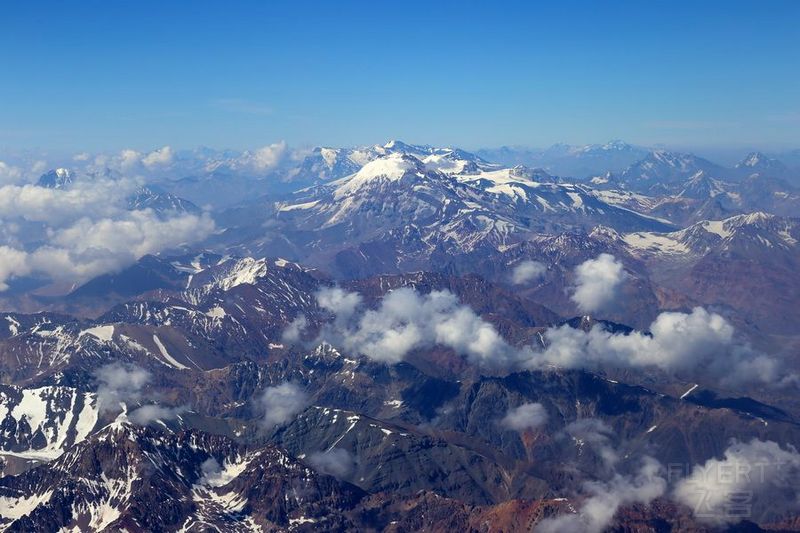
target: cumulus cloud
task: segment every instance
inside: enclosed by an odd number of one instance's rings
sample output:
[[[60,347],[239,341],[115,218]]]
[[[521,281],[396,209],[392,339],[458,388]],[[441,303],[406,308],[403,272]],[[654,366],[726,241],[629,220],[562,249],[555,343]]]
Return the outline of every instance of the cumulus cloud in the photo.
[[[185,214],[163,219],[150,209],[126,212],[118,217],[95,220],[83,218],[64,228],[49,231],[49,242],[29,252],[8,249],[0,261],[0,288],[6,288],[8,278],[35,273],[45,274],[53,279],[77,282],[82,282],[102,273],[117,270],[134,262],[143,256],[183,244],[195,242],[209,235],[215,226],[212,220],[207,214],[199,215]]]
[[[698,307],[690,313],[669,312],[660,314],[649,328],[650,334],[635,331],[628,334],[610,332],[598,325],[587,332],[567,326],[548,329],[544,334],[547,349],[533,353],[532,366],[556,365],[561,367],[594,369],[610,366],[622,368],[657,368],[673,374],[700,378],[707,376],[720,380],[723,385],[734,386],[749,382],[789,384],[798,378],[793,375],[781,375],[778,361],[754,350],[747,345],[738,343],[734,335],[734,328],[721,316]]]
[[[580,264],[575,270],[576,285],[571,298],[583,312],[594,312],[606,309],[614,302],[619,287],[627,277],[623,264],[610,254],[602,253],[597,258],[588,260]]]
[[[333,448],[326,451],[310,454],[307,459],[308,463],[317,470],[340,479],[347,479],[352,472],[355,466],[355,461],[351,454],[345,450],[340,448]]]
[[[27,253],[7,246],[0,246],[0,291],[8,290],[8,285],[6,281],[14,276],[25,275],[29,272],[29,267],[27,261]]]
[[[278,166],[288,154],[288,148],[285,141],[281,141],[260,148],[254,151],[252,155],[252,162],[255,169],[262,171],[270,170]]]
[[[295,384],[287,382],[280,385],[266,388],[259,400],[260,406],[264,413],[263,421],[263,425],[266,429],[270,429],[277,425],[282,424],[290,420],[304,409],[311,402],[308,394]]]
[[[24,173],[20,168],[6,163],[0,160],[0,184],[12,184],[17,183],[24,179]]]
[[[610,367],[641,369],[657,369],[682,377],[697,379],[714,379],[724,386],[736,387],[748,383],[766,383],[784,386],[800,381],[796,374],[783,373],[780,362],[736,340],[734,327],[721,316],[698,307],[689,313],[669,312],[660,314],[649,328],[649,332],[613,333],[598,325],[587,332],[567,325],[550,328],[543,333],[546,347],[542,350],[531,346],[516,347],[509,345],[491,324],[485,321],[448,291],[434,291],[424,296],[407,287],[389,292],[375,309],[362,309],[360,295],[336,287],[320,290],[317,296],[319,306],[336,314],[334,322],[322,330],[321,339],[349,351],[363,354],[375,360],[390,363],[401,361],[413,350],[427,348],[437,345],[447,347],[485,370],[513,370],[523,368],[544,368],[552,366],[567,368],[598,369]]]
[[[150,372],[137,366],[115,362],[99,368],[93,373],[98,383],[97,394],[98,406],[101,412],[113,411],[119,408],[121,404],[136,403],[142,400],[142,389],[150,381]]]
[[[169,165],[173,161],[174,153],[170,146],[165,146],[151,152],[142,157],[141,162],[145,167],[150,168]]]
[[[356,316],[356,309],[361,300],[357,294],[335,289],[319,293],[318,300],[320,306],[336,313],[336,328],[323,331],[324,339],[351,351],[361,353],[375,360],[392,363],[402,360],[411,350],[438,345],[449,347],[472,362],[483,367],[509,367],[519,355],[518,351],[508,345],[492,325],[486,322],[467,306],[461,305],[455,295],[447,291],[434,291],[424,296],[409,288],[400,288],[391,292],[384,297],[377,309],[369,309]]]
[[[361,295],[355,292],[350,292],[338,287],[322,287],[315,295],[318,304],[321,308],[334,314],[336,323],[341,326],[345,326],[350,320],[362,303],[362,299]]]
[[[587,496],[575,514],[563,515],[540,522],[534,530],[538,533],[600,533],[606,530],[621,507],[637,503],[648,504],[665,493],[667,488],[667,480],[663,477],[661,464],[653,458],[645,457],[639,470],[633,475],[615,474],[610,481],[594,481],[585,483],[583,489]]]
[[[525,284],[543,277],[548,268],[543,264],[539,262],[530,260],[525,260],[515,266],[512,272],[511,278],[513,283],[518,285]]]
[[[0,290],[6,290],[10,278],[28,275],[44,275],[56,280],[80,283],[94,276],[127,266],[144,255],[203,239],[213,231],[214,223],[208,214],[179,214],[161,215],[150,209],[129,210],[128,199],[143,185],[140,179],[95,178],[82,175],[67,187],[54,189],[30,184],[0,186],[0,246],[4,252],[0,258]]]
[[[781,448],[776,442],[755,440],[748,443],[734,441],[725,451],[721,459],[713,458],[694,468],[690,475],[679,482],[673,492],[673,498],[691,508],[696,518],[718,526],[738,522],[744,518],[755,518],[754,513],[767,512],[772,520],[787,511],[796,510],[800,504],[800,453],[793,447]]]
[[[503,426],[516,431],[523,431],[529,429],[534,429],[543,426],[546,422],[548,418],[547,411],[541,403],[525,403],[517,407],[508,410],[508,411],[501,421]]]
[[[613,469],[619,459],[612,443],[613,431],[606,423],[599,419],[591,418],[586,418],[574,421],[567,425],[564,431],[573,441],[588,445],[602,460],[606,468]]]
[[[293,319],[290,323],[284,330],[282,334],[282,341],[288,343],[297,343],[300,339],[303,332],[306,328],[308,324],[308,320],[303,314]]]
[[[128,419],[133,422],[140,425],[147,425],[153,422],[158,421],[171,420],[176,418],[182,413],[186,411],[186,407],[168,407],[155,404],[148,404],[138,408],[128,414]]]
[[[135,180],[98,180],[96,181],[83,181],[65,189],[53,189],[29,184],[21,186],[11,185],[0,187],[0,218],[19,218],[27,221],[61,225],[82,218],[110,217],[122,212],[124,199],[141,185]]]

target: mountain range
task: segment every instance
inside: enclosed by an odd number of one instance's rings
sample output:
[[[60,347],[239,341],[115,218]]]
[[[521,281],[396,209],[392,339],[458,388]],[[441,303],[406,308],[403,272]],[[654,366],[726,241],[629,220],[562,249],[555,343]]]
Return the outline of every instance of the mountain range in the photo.
[[[544,150],[467,150],[392,142],[359,148],[317,148],[294,155],[275,145],[269,151],[180,153],[158,168],[141,158],[133,178],[112,164],[53,169],[31,185],[0,187],[2,219],[16,228],[3,246],[4,257],[30,258],[30,267],[4,271],[0,319],[0,531],[19,531],[795,531],[800,529],[798,477],[800,470],[800,329],[800,196],[792,163],[759,153],[748,154],[732,169],[690,154],[632,146],[620,141],[582,147],[560,145]],[[73,278],[55,278],[36,254],[61,246],[64,252],[45,257],[68,260]],[[765,468],[763,477],[720,481],[719,472],[732,467]],[[11,194],[62,209],[20,210],[2,195]],[[749,494],[747,513],[732,515],[722,503]],[[166,234],[201,222],[207,230],[172,239]],[[712,498],[703,513],[695,489]],[[74,234],[93,245],[69,248]],[[146,247],[127,233],[146,235]]]

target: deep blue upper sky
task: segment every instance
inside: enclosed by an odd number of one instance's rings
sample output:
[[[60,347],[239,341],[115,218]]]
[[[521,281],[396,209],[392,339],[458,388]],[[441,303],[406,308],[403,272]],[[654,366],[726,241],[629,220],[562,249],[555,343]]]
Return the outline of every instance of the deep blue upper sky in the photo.
[[[409,141],[474,147],[513,144],[543,146],[556,142],[585,143],[620,138],[633,142],[679,146],[749,145],[763,147],[800,147],[800,1],[789,1],[469,2],[182,2],[141,0],[136,2],[5,2],[0,12],[0,149],[39,148],[66,150],[145,149],[166,144],[176,146],[251,147],[283,139],[292,144],[351,145],[401,138]]]

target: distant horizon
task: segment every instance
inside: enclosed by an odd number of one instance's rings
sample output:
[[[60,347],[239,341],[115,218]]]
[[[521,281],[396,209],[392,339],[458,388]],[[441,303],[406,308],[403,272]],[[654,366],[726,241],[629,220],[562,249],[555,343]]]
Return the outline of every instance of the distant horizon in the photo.
[[[457,148],[470,152],[491,151],[505,148],[532,152],[545,151],[557,146],[583,147],[592,146],[600,146],[615,142],[619,142],[635,147],[648,150],[661,150],[694,155],[724,166],[732,166],[740,161],[750,153],[757,152],[779,159],[781,155],[794,154],[800,150],[800,144],[781,147],[771,147],[746,145],[690,146],[677,144],[673,145],[663,143],[649,144],[633,142],[619,138],[613,138],[603,142],[579,143],[555,142],[545,146],[518,144],[504,144],[492,146],[465,146],[452,143],[443,143],[419,142],[413,139],[393,138],[382,141],[345,145],[335,145],[330,143],[314,145],[293,145],[282,139],[261,146],[251,145],[242,147],[198,145],[192,146],[180,146],[173,144],[158,146],[141,147],[123,144],[118,148],[95,151],[84,150],[76,151],[45,150],[33,148],[21,149],[4,149],[0,146],[0,163],[10,163],[39,160],[49,164],[48,169],[52,169],[59,165],[69,167],[70,162],[80,163],[78,156],[87,154],[93,156],[119,154],[126,150],[135,150],[144,154],[168,147],[176,153],[190,153],[198,150],[207,149],[216,152],[252,152],[269,145],[286,144],[287,148],[296,152],[310,151],[317,148],[354,148],[376,146],[383,146],[392,141],[398,141],[411,145],[441,148]]]

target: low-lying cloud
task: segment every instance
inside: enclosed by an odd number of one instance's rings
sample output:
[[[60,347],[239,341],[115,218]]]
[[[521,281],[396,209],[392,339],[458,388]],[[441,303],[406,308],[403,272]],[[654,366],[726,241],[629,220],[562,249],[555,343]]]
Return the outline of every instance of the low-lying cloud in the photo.
[[[566,514],[540,522],[534,530],[538,533],[600,533],[606,530],[621,507],[638,503],[646,505],[665,494],[668,485],[663,473],[663,468],[657,460],[645,456],[638,471],[632,475],[624,475],[616,473],[610,481],[592,481],[584,484],[583,489],[588,496],[574,514]]]
[[[355,461],[352,455],[344,449],[338,448],[333,448],[326,451],[312,453],[307,458],[307,462],[317,470],[340,479],[347,479],[353,471],[355,467]]]
[[[120,410],[122,404],[139,403],[142,399],[142,390],[149,381],[151,377],[150,373],[144,369],[137,366],[116,362],[102,366],[95,371],[94,375],[98,383],[97,392],[98,407],[101,413]]]
[[[797,509],[800,504],[800,453],[793,447],[783,448],[773,441],[754,440],[747,443],[735,441],[727,448],[720,459],[713,458],[700,465],[695,466],[690,475],[680,481],[673,491],[673,498],[691,508],[695,517],[700,520],[718,526],[739,522],[742,518],[759,518],[770,520],[780,518],[783,513]],[[765,512],[768,516],[754,517],[753,513]]]
[[[500,335],[492,325],[486,322],[467,306],[461,305],[456,296],[448,291],[434,291],[423,296],[409,288],[396,289],[385,296],[377,309],[370,309],[357,313],[362,297],[338,288],[327,288],[317,292],[317,299],[321,307],[335,313],[334,327],[322,331],[325,339],[350,351],[364,354],[375,360],[390,363],[401,361],[412,350],[439,345],[451,348],[472,362],[483,367],[508,367],[519,354]]]
[[[135,424],[146,425],[156,421],[175,420],[179,415],[187,410],[185,407],[172,407],[155,404],[148,404],[140,407],[127,414],[129,420]]]
[[[511,279],[514,284],[519,285],[526,284],[539,279],[544,275],[548,268],[542,263],[531,260],[525,260],[516,265],[512,271]]]
[[[275,386],[266,388],[259,399],[260,407],[264,414],[262,421],[263,427],[268,430],[277,425],[282,424],[292,419],[309,405],[310,401],[309,395],[297,385],[293,383],[288,382]]]
[[[772,383],[784,385],[796,382],[798,376],[782,374],[779,362],[736,340],[733,326],[721,316],[698,307],[690,313],[670,312],[661,313],[649,328],[650,334],[634,331],[629,334],[609,332],[598,324],[587,332],[567,326],[548,329],[544,334],[547,349],[534,353],[533,360],[535,366],[554,365],[567,368],[599,369],[605,367],[646,369],[654,368],[689,378],[712,377],[728,387],[749,383]]]
[[[303,333],[308,325],[308,319],[303,315],[299,315],[292,320],[282,333],[282,341],[290,344],[299,342]]]
[[[547,411],[541,403],[525,403],[517,407],[508,410],[508,411],[501,421],[501,425],[507,428],[517,431],[522,431],[539,428],[547,422],[548,418]]]
[[[602,253],[595,259],[589,259],[575,268],[575,287],[571,298],[583,312],[594,312],[606,310],[615,302],[618,290],[627,277],[623,264],[610,254]]]
[[[10,278],[33,274],[46,275],[51,279],[80,283],[100,274],[117,270],[133,263],[143,256],[181,245],[196,242],[208,236],[214,229],[213,220],[207,215],[184,214],[164,219],[151,210],[125,212],[117,217],[97,219],[83,218],[66,227],[48,230],[48,242],[30,251],[7,246],[0,247],[4,253],[0,254],[0,289],[7,289],[7,282]]]
[[[689,508],[695,519],[715,527],[724,527],[747,519],[763,523],[778,520],[796,509],[800,500],[800,453],[790,445],[782,448],[777,442],[754,439],[746,443],[733,440],[720,458],[714,458],[695,466],[687,476],[676,478],[675,473],[683,474],[671,464],[669,472],[655,459],[644,455],[638,469],[633,475],[616,471],[617,455],[609,446],[614,433],[601,421],[594,419],[577,420],[568,425],[565,432],[596,449],[609,448],[614,460],[608,463],[609,479],[589,481],[582,485],[583,500],[575,513],[562,515],[540,522],[534,530],[538,533],[599,533],[610,527],[619,509],[634,504],[648,504],[657,498],[668,498]]]
[[[736,338],[734,328],[724,317],[697,307],[689,313],[662,312],[651,325],[648,332],[614,333],[597,324],[589,332],[566,325],[550,328],[543,333],[545,349],[531,346],[513,347],[501,336],[493,325],[485,321],[449,291],[436,291],[423,295],[410,288],[400,288],[388,293],[375,309],[365,309],[360,295],[337,288],[325,288],[316,293],[319,306],[335,314],[334,322],[323,328],[320,338],[347,351],[363,354],[377,361],[393,364],[404,359],[411,351],[436,346],[448,347],[486,371],[505,371],[555,367],[595,370],[607,368],[634,369],[658,369],[676,376],[694,380],[712,379],[724,386],[734,387],[754,383],[782,386],[799,383],[798,375],[784,372],[779,361],[756,350]]]
[[[576,420],[568,424],[564,429],[564,433],[577,443],[584,445],[588,445],[595,454],[602,459],[604,466],[608,469],[613,469],[619,461],[619,457],[613,444],[614,431],[606,423],[599,419],[593,418],[585,418]]]

